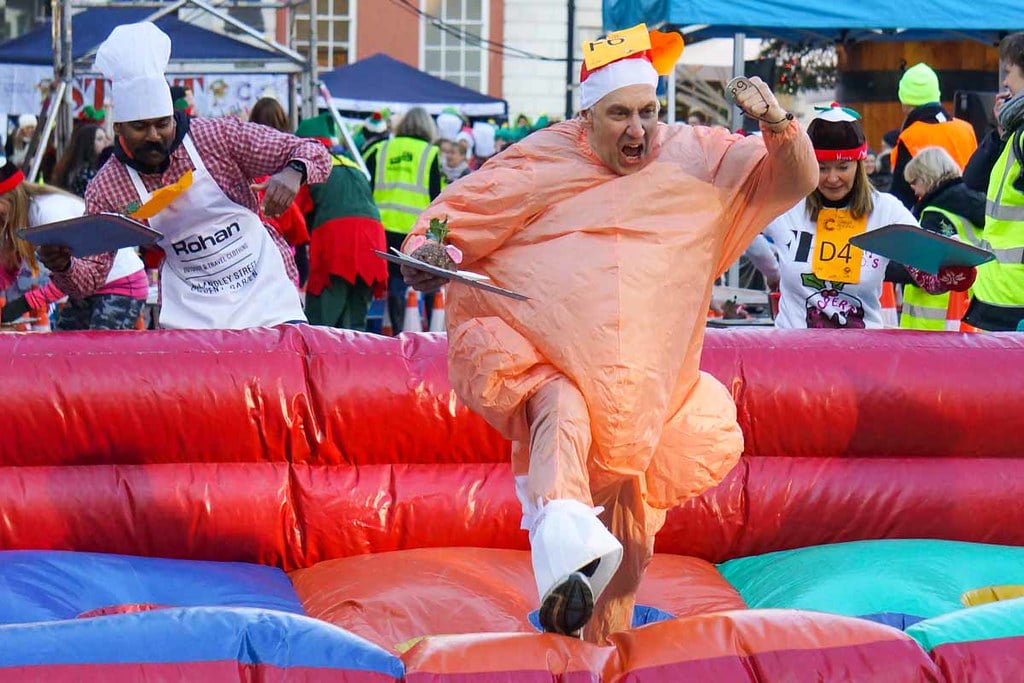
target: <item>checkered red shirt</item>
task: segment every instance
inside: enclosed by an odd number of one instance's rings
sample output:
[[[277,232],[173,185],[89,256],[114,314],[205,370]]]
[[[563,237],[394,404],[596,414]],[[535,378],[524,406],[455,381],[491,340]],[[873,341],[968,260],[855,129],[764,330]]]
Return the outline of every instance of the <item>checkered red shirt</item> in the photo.
[[[229,199],[258,214],[258,201],[250,186],[253,178],[273,174],[281,170],[290,159],[305,163],[308,183],[324,183],[331,170],[330,156],[324,146],[316,140],[296,138],[266,126],[242,122],[233,117],[211,119],[194,119],[189,122],[189,133],[207,169]],[[89,184],[85,199],[87,213],[111,212],[129,214],[129,204],[141,201],[123,163],[112,157]],[[77,298],[89,296],[104,284],[113,262],[114,252],[85,258],[73,258],[68,271],[51,274],[52,280],[68,295]],[[143,183],[150,192],[175,182],[188,170],[193,169],[183,144],[172,152],[168,169],[162,174],[140,174]],[[267,230],[282,251],[288,275],[294,282],[298,282],[298,274],[288,245],[274,229],[268,226]]]

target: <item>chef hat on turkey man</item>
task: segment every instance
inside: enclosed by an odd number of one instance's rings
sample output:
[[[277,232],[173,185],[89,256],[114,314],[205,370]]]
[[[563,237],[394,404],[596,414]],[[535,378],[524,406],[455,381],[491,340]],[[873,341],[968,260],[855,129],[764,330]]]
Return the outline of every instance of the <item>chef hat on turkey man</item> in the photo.
[[[610,33],[603,39],[584,44],[584,59],[580,75],[580,110],[589,109],[608,94],[621,88],[633,85],[648,85],[657,88],[659,76],[669,74],[683,52],[683,40],[681,34],[674,32],[649,31],[644,23],[631,28]]]
[[[174,109],[169,85],[165,79],[164,72],[170,59],[171,43],[170,38],[151,21],[117,26],[97,50],[94,66],[112,83],[113,122],[117,123],[161,118],[173,115]]]

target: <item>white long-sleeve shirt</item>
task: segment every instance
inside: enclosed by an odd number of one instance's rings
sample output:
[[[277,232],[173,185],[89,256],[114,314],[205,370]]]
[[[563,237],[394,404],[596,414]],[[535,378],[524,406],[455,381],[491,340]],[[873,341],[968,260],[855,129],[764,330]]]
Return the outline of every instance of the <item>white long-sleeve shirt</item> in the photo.
[[[770,224],[763,232],[773,240],[780,262],[780,310],[775,322],[778,328],[883,328],[880,300],[883,280],[890,259],[866,251],[862,254],[860,280],[855,284],[834,283],[820,280],[811,269],[816,246],[816,222],[810,219],[803,200]],[[896,223],[917,225],[917,221],[898,199],[891,195],[873,192],[874,208],[867,220],[866,232]]]

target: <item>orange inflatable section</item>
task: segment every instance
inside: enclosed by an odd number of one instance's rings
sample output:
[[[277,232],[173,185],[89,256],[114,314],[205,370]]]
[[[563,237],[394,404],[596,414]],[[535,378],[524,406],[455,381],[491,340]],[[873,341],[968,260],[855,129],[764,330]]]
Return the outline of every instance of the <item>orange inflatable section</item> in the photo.
[[[330,560],[289,574],[308,615],[333,623],[388,649],[400,651],[404,645],[424,636],[473,632],[536,632],[526,616],[537,607],[538,598],[527,551],[474,548],[429,548]],[[712,564],[697,558],[658,554],[647,571],[637,601],[680,617],[747,607],[741,597]]]

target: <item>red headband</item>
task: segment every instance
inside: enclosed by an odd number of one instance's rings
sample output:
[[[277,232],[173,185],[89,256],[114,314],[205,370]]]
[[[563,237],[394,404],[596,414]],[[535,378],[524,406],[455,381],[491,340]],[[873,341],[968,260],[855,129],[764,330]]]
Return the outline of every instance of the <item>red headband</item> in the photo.
[[[850,149],[833,150],[831,149],[814,149],[817,161],[821,162],[830,161],[854,161],[867,159],[868,146],[866,142],[858,147]]]
[[[0,182],[0,194],[6,193],[14,189],[24,181],[24,175],[20,169],[18,169],[10,176]]]

